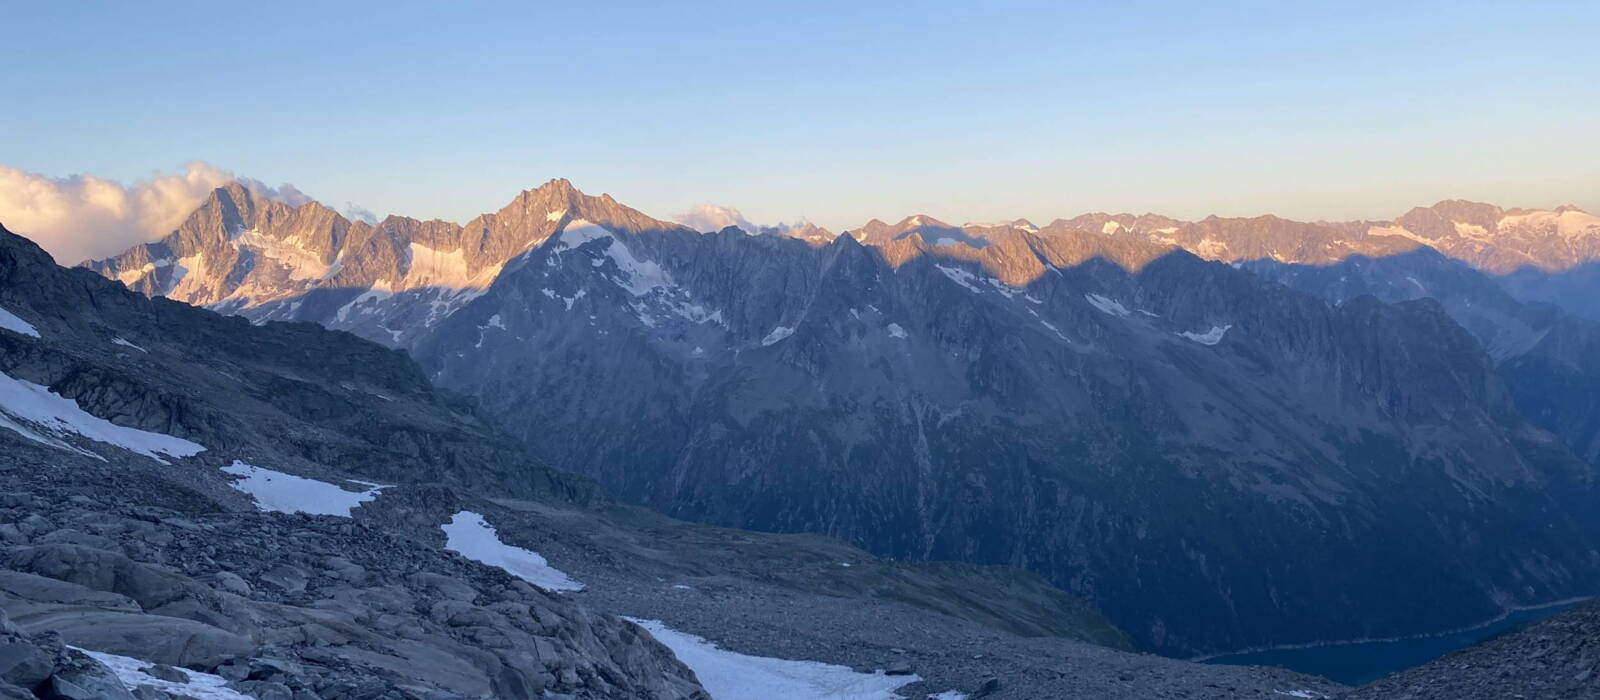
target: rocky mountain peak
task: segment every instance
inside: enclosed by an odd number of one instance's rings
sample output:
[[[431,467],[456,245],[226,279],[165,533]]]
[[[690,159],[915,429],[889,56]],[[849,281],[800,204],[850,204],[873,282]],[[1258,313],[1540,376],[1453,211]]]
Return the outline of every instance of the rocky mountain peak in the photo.
[[[897,228],[907,229],[920,228],[950,228],[950,225],[931,216],[924,214],[916,214],[907,217],[897,224]]]
[[[782,229],[781,233],[788,237],[800,239],[814,246],[826,245],[832,242],[837,238],[853,238],[849,236],[837,236],[827,229],[805,221]]]

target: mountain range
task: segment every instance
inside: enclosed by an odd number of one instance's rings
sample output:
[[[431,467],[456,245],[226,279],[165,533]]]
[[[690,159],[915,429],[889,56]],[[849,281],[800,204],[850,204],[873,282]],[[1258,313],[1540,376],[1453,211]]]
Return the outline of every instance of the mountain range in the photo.
[[[1589,267],[1600,254],[1600,219],[1572,208],[1535,212],[1450,201],[1385,222],[1305,223],[1269,217],[1188,222],[1152,215],[1087,215],[1068,220],[953,226],[922,215],[833,235],[817,229],[694,232],[554,180],[465,225],[390,216],[375,225],[349,221],[316,202],[292,207],[231,186],[216,190],[170,237],[86,266],[135,290],[265,322],[308,321],[407,351],[435,385],[471,396],[489,420],[557,470],[590,476],[621,499],[689,520],[758,530],[831,534],[882,556],[1015,565],[1095,603],[1142,647],[1173,655],[1415,633],[1472,623],[1512,606],[1593,593],[1600,576],[1600,519],[1595,510],[1596,411],[1589,357]],[[1346,283],[1365,260],[1390,265],[1367,288]],[[451,478],[483,484],[471,468]]]
[[[308,323],[251,323],[162,298],[147,298],[85,270],[59,267],[34,243],[0,229],[0,604],[0,698],[135,700],[553,698],[708,699],[965,696],[992,698],[1209,696],[1272,698],[1281,690],[1321,698],[1344,690],[1334,683],[1278,669],[1207,665],[1130,653],[1130,639],[1087,603],[1017,568],[882,559],[835,539],[732,530],[679,521],[613,500],[589,479],[549,469],[462,397],[433,386],[405,353]]]

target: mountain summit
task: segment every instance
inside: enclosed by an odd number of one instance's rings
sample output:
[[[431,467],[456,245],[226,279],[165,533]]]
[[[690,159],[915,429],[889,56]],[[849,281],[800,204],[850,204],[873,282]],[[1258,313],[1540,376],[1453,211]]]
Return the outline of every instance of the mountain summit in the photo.
[[[682,228],[620,205],[608,195],[593,197],[580,192],[564,179],[556,179],[522,193],[497,212],[477,217],[463,225],[390,215],[375,225],[351,221],[316,201],[295,207],[257,195],[236,184],[217,189],[172,235],[112,258],[88,262],[84,266],[148,295],[161,296],[244,316],[253,320],[314,320],[330,327],[349,330],[394,345],[417,324],[428,328],[483,292],[511,260],[564,228],[594,225],[628,233]]]

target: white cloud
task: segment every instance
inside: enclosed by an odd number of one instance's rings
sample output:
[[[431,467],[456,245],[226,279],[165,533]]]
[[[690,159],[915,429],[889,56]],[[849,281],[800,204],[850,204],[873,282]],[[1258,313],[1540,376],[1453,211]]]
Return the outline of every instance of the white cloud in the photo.
[[[342,215],[353,222],[358,221],[362,221],[374,225],[378,223],[378,218],[371,210],[348,201]]]
[[[276,188],[269,187],[261,181],[246,177],[237,177],[236,180],[257,196],[274,199],[295,207],[314,201],[311,197],[289,183],[285,183]],[[203,162],[190,165],[199,165],[204,166]]]
[[[698,231],[707,232],[717,232],[729,226],[736,226],[750,234],[760,233],[764,228],[749,221],[735,208],[709,204],[700,204],[687,212],[673,216],[675,221]]]
[[[157,240],[176,228],[213,189],[236,180],[260,195],[275,198],[296,206],[311,199],[288,183],[275,189],[250,178],[237,178],[232,174],[204,162],[190,162],[182,173],[162,174],[128,185],[87,174],[57,179],[0,164],[0,222],[9,230],[32,239],[63,264],[75,264],[86,259],[112,256],[140,243]]]

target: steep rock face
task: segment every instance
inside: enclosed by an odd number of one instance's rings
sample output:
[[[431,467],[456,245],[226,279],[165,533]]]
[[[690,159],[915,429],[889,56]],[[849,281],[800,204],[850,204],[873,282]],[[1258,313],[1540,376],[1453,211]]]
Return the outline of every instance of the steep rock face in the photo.
[[[255,322],[270,320],[310,321],[335,329],[347,330],[395,347],[427,332],[440,320],[483,292],[512,258],[572,221],[587,220],[621,232],[670,227],[618,204],[608,196],[592,197],[580,193],[564,180],[554,180],[535,190],[525,191],[504,208],[461,225],[391,216],[375,225],[349,221],[314,201],[296,208],[258,196],[238,184],[218,189],[173,233],[161,241],[136,248],[114,258],[86,263],[86,267],[148,295],[165,297],[243,316]]]
[[[1246,267],[1261,276],[1336,302],[1368,294],[1390,302],[1433,298],[1484,346],[1496,363],[1497,371],[1510,391],[1519,412],[1529,420],[1557,435],[1577,456],[1600,467],[1600,351],[1600,323],[1574,316],[1550,305],[1518,301],[1490,277],[1462,263],[1426,248],[1409,253],[1383,258],[1357,257],[1326,266],[1288,264],[1271,261],[1246,262]]]
[[[273,323],[260,326],[167,300],[146,298],[81,269],[60,269],[33,243],[0,229],[0,306],[28,316],[42,338],[0,333],[0,373],[45,387],[96,415],[127,425],[192,440],[216,450],[271,445],[276,459],[339,464],[345,469],[383,479],[442,480],[469,485],[493,484],[522,493],[566,494],[582,500],[596,491],[591,483],[558,475],[528,460],[521,447],[488,425],[465,398],[436,390],[407,355],[307,323]]]

